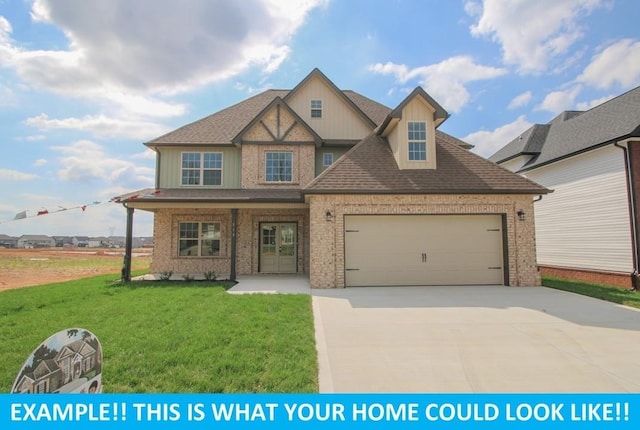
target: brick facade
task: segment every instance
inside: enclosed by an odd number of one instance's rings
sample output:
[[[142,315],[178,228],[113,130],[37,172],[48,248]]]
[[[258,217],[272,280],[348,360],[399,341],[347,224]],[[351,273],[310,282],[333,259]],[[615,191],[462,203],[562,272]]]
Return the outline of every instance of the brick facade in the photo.
[[[310,195],[309,200],[310,205],[311,249],[310,274],[312,288],[341,288],[345,286],[344,271],[344,215],[355,214],[503,214],[506,218],[507,227],[505,252],[508,258],[509,270],[508,284],[512,286],[539,286],[541,282],[536,262],[535,233],[532,196],[528,195],[353,195]],[[519,210],[525,211],[525,220],[519,220],[517,214]],[[332,221],[327,221],[326,214],[329,210],[333,216]]]
[[[243,144],[242,149],[242,188],[269,188],[273,189],[280,188],[302,188],[314,179],[315,171],[315,146],[311,144],[294,144],[290,145],[280,144]],[[292,182],[272,183],[266,181],[265,172],[265,153],[269,151],[292,152]]]
[[[171,271],[176,275],[198,276],[212,270],[224,278],[230,274],[231,256],[231,209],[166,209],[156,213],[154,223],[154,252],[150,270],[153,274]],[[259,262],[259,236],[261,223],[280,222],[297,223],[297,273],[309,273],[309,232],[308,211],[304,209],[285,209],[249,208],[238,210],[237,229],[237,249],[236,270],[238,275],[260,273]],[[178,257],[179,222],[221,222],[221,232],[220,255],[213,257]]]
[[[632,279],[630,274],[626,274],[577,269],[547,266],[540,266],[541,275],[576,281],[599,284],[610,285],[631,289],[632,287]]]

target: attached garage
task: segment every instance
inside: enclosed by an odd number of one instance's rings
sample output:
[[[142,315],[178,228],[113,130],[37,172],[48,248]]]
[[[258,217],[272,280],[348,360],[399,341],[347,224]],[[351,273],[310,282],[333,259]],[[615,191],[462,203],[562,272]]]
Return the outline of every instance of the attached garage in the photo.
[[[504,284],[508,276],[504,264],[505,242],[502,215],[485,214],[481,215],[345,215],[344,222],[345,266],[345,286],[397,286],[420,285],[479,285]]]

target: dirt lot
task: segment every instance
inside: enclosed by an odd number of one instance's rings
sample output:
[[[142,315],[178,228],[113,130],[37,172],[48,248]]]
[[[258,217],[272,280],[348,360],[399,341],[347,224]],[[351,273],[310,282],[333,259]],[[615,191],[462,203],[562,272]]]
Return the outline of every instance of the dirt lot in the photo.
[[[39,285],[105,274],[112,274],[119,276],[122,267],[124,250],[120,249],[66,248],[18,249],[10,249],[0,248],[0,291],[15,288]],[[138,249],[133,251],[132,270],[148,269],[151,259],[151,249]]]

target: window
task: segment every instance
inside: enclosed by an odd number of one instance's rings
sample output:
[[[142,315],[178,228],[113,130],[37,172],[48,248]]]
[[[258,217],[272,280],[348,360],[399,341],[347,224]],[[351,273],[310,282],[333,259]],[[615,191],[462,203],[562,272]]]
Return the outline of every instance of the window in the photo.
[[[324,153],[323,156],[323,166],[326,167],[331,165],[332,163],[333,165],[333,153]]]
[[[266,152],[265,175],[266,182],[292,182],[292,152]]]
[[[408,122],[408,156],[410,161],[421,161],[426,160],[426,122]]]
[[[198,186],[202,185],[217,186],[222,185],[222,153],[182,153],[182,185],[193,185]]]
[[[311,118],[322,118],[322,101],[320,100],[311,100]]]
[[[179,224],[179,256],[204,257],[220,255],[220,223],[216,222],[212,223],[183,222]]]

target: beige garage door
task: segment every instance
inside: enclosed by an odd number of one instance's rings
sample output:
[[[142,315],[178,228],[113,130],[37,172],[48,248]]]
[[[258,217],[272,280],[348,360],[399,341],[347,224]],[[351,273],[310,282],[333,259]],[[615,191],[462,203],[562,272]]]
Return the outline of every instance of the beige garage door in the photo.
[[[504,284],[502,219],[500,215],[345,215],[345,286],[444,285]]]

